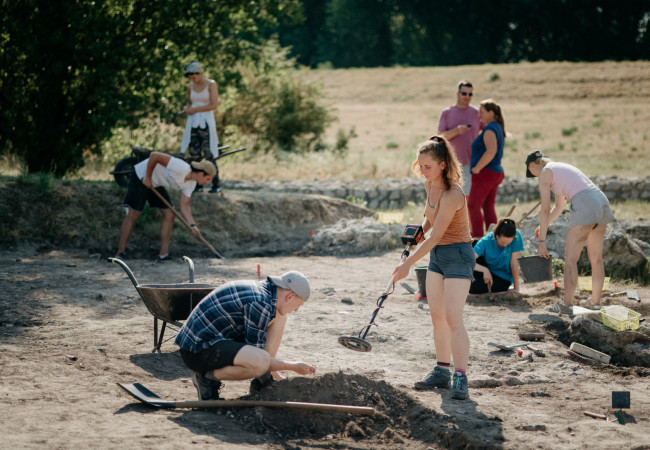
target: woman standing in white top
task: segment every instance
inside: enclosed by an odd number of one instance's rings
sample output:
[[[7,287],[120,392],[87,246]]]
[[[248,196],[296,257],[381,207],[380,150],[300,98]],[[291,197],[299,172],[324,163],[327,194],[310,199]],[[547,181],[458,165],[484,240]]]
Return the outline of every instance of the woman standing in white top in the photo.
[[[604,282],[604,267],[602,255],[604,240],[607,224],[615,221],[614,215],[608,200],[601,190],[582,172],[572,165],[552,161],[539,151],[533,151],[526,157],[527,177],[539,177],[539,186],[541,201],[540,224],[535,231],[535,237],[539,239],[539,256],[546,258],[550,257],[546,244],[546,237],[549,225],[561,215],[565,205],[565,198],[570,200],[570,215],[565,247],[564,288],[564,303],[558,302],[555,306],[556,311],[565,314],[572,314],[573,298],[578,279],[577,262],[585,242],[592,270],[592,300],[584,302],[584,306],[593,309],[600,309],[600,299]],[[555,195],[555,204],[551,210],[550,197],[551,190]]]
[[[218,89],[216,81],[202,77],[201,67],[198,62],[192,62],[184,66],[185,75],[190,81],[187,90],[188,103],[182,111],[188,115],[187,122],[181,144],[181,153],[185,153],[188,148],[191,156],[197,160],[204,158],[210,160],[215,163],[218,156],[218,138],[214,113],[218,105]],[[213,179],[211,192],[216,194],[220,189],[220,183],[217,166],[217,174]]]

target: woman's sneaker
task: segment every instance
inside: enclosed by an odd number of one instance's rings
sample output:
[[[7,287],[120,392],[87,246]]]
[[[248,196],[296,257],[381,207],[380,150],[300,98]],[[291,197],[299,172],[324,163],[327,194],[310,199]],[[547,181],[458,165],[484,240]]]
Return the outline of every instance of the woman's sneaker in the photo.
[[[417,381],[414,385],[415,389],[425,390],[429,390],[435,388],[448,388],[451,377],[450,371],[439,366],[435,366],[433,370],[428,373],[423,380]]]
[[[222,386],[221,382],[215,379],[206,378],[206,374],[192,371],[192,381],[197,391],[199,400],[220,400],[219,394]]]
[[[451,398],[463,400],[468,398],[468,386],[467,377],[465,374],[458,372],[453,373],[452,390]]]

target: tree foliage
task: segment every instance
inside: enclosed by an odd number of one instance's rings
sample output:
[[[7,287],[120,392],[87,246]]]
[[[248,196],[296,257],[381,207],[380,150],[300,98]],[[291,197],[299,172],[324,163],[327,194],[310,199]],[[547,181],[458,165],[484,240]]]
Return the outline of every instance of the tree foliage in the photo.
[[[300,149],[304,151],[319,150],[322,146],[321,137],[328,125],[333,122],[333,118],[326,108],[318,103],[319,93],[313,86],[302,83],[290,75],[295,69],[295,60],[288,57],[288,50],[280,48],[276,39],[270,39],[262,48],[259,54],[260,59],[254,62],[242,62],[238,68],[242,78],[237,87],[231,89],[223,95],[224,102],[219,115],[220,128],[226,130],[226,134],[234,133],[248,137],[252,144],[253,150],[269,151],[275,148],[286,150]]]
[[[297,0],[224,0],[202,1],[176,0],[2,0],[0,21],[0,154],[12,153],[22,157],[29,172],[51,172],[62,175],[82,167],[85,150],[98,151],[100,143],[110,136],[114,128],[136,126],[142,118],[156,114],[163,118],[182,108],[182,65],[194,58],[208,66],[221,87],[237,82],[236,62],[244,58],[254,60],[263,30],[276,26],[278,17],[299,17],[300,9]]]
[[[330,62],[334,67],[406,65],[453,65],[548,60],[591,61],[601,60],[650,59],[650,34],[648,28],[650,17],[650,0],[493,0],[489,2],[474,0],[302,0],[305,22],[301,24],[282,24],[279,28],[281,44],[291,46],[300,63],[312,66]]]

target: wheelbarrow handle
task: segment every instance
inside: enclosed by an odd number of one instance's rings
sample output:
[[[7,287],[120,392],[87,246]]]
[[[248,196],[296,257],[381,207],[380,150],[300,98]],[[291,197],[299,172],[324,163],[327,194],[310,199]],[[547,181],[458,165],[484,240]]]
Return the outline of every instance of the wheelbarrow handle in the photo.
[[[112,257],[108,257],[106,261],[111,262],[120,265],[125,271],[135,287],[136,287],[136,290],[138,286],[138,282],[129,267],[121,260],[117,258]]]
[[[192,259],[187,256],[183,256],[182,259],[188,264],[189,268],[189,279],[190,283],[194,283],[194,264],[192,260]]]

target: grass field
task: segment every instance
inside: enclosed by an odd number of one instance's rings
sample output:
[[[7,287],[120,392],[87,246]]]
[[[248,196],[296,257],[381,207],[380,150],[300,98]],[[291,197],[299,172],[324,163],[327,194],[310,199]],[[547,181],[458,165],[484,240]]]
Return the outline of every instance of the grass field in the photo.
[[[411,176],[410,169],[418,144],[436,131],[441,110],[454,103],[457,83],[462,78],[474,83],[474,105],[487,98],[493,98],[501,105],[509,135],[503,162],[507,176],[524,177],[523,159],[531,149],[540,149],[555,159],[576,165],[590,176],[599,175],[629,177],[650,175],[650,128],[650,61],[584,63],[548,62],[447,67],[320,70],[297,70],[296,76],[319,87],[324,95],[323,101],[339,120],[328,129],[327,140],[333,143],[339,130],[354,130],[356,136],[349,141],[347,154],[342,155],[325,152],[310,154],[254,155],[246,152],[220,160],[221,177],[233,179],[285,180],[298,179],[375,179]],[[85,179],[109,179],[110,166],[90,164],[81,172]],[[16,161],[5,161],[0,167],[1,175],[16,175],[21,172]],[[179,126],[177,136],[179,143],[183,131]]]
[[[391,68],[301,71],[298,76],[320,87],[339,120],[328,131],[328,139],[333,141],[339,128],[347,131],[354,127],[357,136],[350,141],[348,155],[344,158],[327,153],[302,156],[287,156],[279,163],[270,157],[261,157],[248,161],[230,159],[223,164],[223,175],[233,178],[282,179],[317,179],[327,178],[360,179],[407,176],[418,144],[436,131],[440,112],[455,102],[456,84],[461,79],[469,79],[474,85],[474,105],[487,98],[493,98],[501,105],[509,134],[503,163],[508,176],[524,177],[523,160],[531,149],[541,149],[553,158],[576,165],[589,175],[645,176],[649,174],[650,125],[650,61],[635,62],[567,63],[530,63],[430,68]]]

